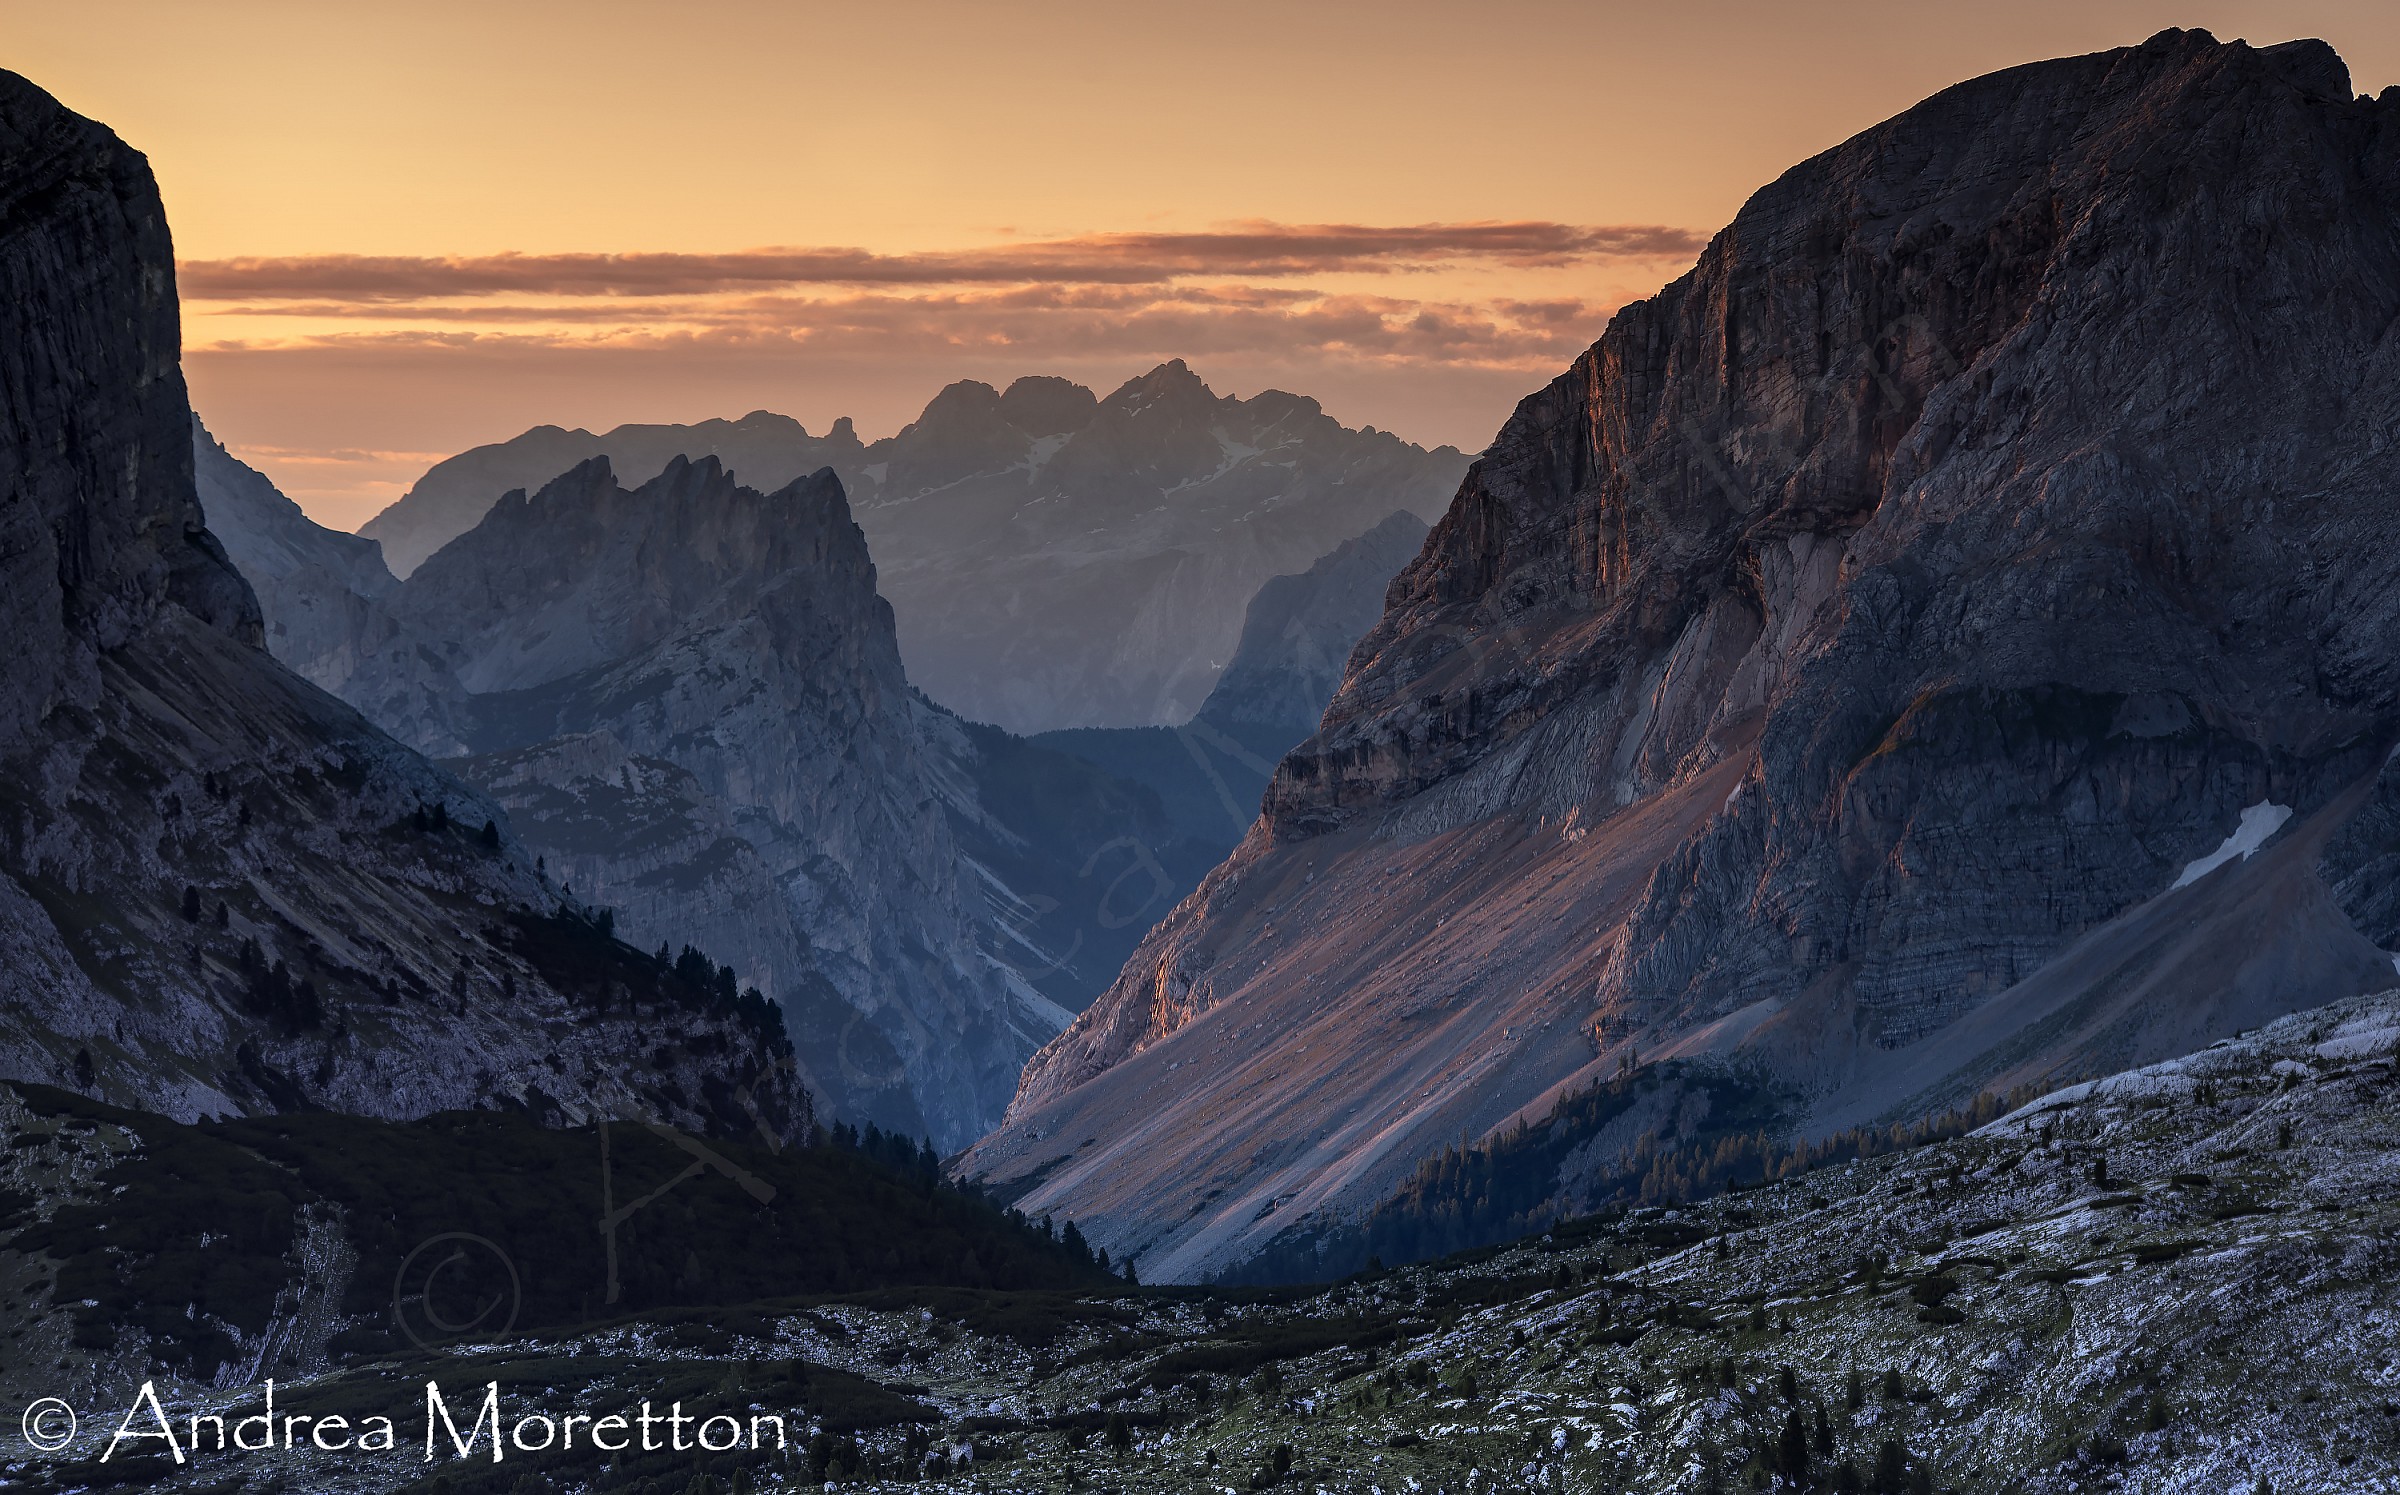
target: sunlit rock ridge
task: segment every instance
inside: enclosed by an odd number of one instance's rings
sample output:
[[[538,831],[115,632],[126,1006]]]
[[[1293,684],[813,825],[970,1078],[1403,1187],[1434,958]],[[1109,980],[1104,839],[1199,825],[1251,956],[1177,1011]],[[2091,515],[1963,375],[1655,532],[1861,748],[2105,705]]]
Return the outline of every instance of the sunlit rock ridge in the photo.
[[[1683,279],[1623,310],[1567,373],[1520,404],[1390,596],[1315,736],[1285,758],[1245,844],[1143,945],[1112,991],[1032,1061],[1005,1126],[966,1161],[1032,1209],[1064,1211],[1151,1276],[1194,1276],[1376,1199],[1440,1146],[1545,1109],[1558,1090],[1666,1056],[1744,1065],[1791,1130],[1915,1114],[1986,1087],[2140,1063],[2392,978],[2400,670],[2400,91],[2363,99],[2322,42],[2257,47],[2171,30],[2138,47],[2027,65],[1961,84],[1791,170],[1755,195]],[[2271,835],[2176,886],[2264,807],[2289,810]]]

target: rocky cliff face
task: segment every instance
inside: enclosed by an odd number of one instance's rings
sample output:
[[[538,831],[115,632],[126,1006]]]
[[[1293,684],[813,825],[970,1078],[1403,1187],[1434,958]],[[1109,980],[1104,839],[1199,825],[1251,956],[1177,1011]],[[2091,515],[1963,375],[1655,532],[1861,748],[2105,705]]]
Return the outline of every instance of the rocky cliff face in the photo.
[[[267,648],[287,668],[330,690],[358,673],[371,639],[386,626],[378,603],[398,586],[374,541],[319,527],[264,475],[231,455],[195,416],[192,423],[193,472],[197,496],[212,534],[258,598]]]
[[[171,247],[156,188],[141,156],[14,74],[0,73],[0,602],[15,653],[0,696],[0,1076],[36,1080],[175,1115],[328,1107],[393,1118],[491,1104],[749,1127],[748,1106],[781,1126],[799,1118],[804,1098],[737,1021],[711,1010],[596,1013],[591,978],[625,953],[576,920],[555,918],[558,896],[496,822],[498,809],[268,657],[257,600],[206,525],[193,480],[194,432],[180,365]],[[618,985],[656,1001],[660,988],[629,966]]]
[[[502,800],[522,832],[579,897],[612,907],[636,944],[702,947],[786,1009],[808,1070],[840,1112],[959,1146],[989,1125],[1009,1096],[1022,1061],[1067,1018],[1003,956],[997,926],[957,841],[938,763],[919,724],[875,571],[836,477],[823,469],[768,495],[738,484],[715,459],[675,459],[637,490],[620,486],[606,457],[585,462],[530,496],[511,492],[477,526],[418,568],[387,601],[397,631],[422,642],[445,680],[441,709],[386,721],[430,749],[468,748],[462,769]]]
[[[1268,578],[1299,571],[1399,508],[1430,519],[1456,484],[1467,459],[1448,447],[1430,453],[1383,432],[1344,429],[1309,399],[1271,391],[1247,400],[1217,397],[1180,361],[1156,369],[1104,398],[1059,378],[1021,378],[1002,392],[972,380],[949,386],[899,435],[862,447],[845,420],[820,439],[789,419],[764,413],[690,426],[623,426],[602,435],[545,427],[442,463],[368,527],[403,575],[478,519],[507,488],[536,489],[577,461],[605,454],[630,481],[654,475],[670,457],[715,455],[749,486],[770,490],[825,465],[838,471],[874,553],[914,682],[946,707],[1022,734],[1072,727],[1184,723],[1200,708],[1239,641],[1243,604]]]
[[[1228,1261],[1296,1216],[1358,1204],[1461,1129],[1480,1132],[1579,1078],[1669,1053],[1759,1067],[1802,1128],[1884,1115],[1974,1086],[2139,1061],[2389,979],[2390,961],[2347,915],[2389,909],[2390,825],[2378,780],[2400,728],[2400,465],[2387,436],[2400,412],[2400,94],[2354,100],[2339,58],[2313,41],[2262,50],[2172,31],[2136,48],[2026,66],[1961,85],[1791,171],[1755,196],[1683,279],[1623,312],[1569,372],[1521,405],[1394,590],[1315,737],[1284,760],[1250,839],[1142,948],[1115,989],[1030,1065],[1009,1125],[972,1162],[1175,1272]]]

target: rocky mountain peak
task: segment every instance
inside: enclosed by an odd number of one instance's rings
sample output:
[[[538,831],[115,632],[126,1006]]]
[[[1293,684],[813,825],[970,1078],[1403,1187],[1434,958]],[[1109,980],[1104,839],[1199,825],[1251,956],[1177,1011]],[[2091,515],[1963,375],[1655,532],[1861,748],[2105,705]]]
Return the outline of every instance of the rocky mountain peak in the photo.
[[[8,289],[0,299],[0,335],[10,350],[0,404],[0,619],[12,644],[11,686],[0,694],[0,749],[25,739],[52,710],[70,700],[89,701],[97,687],[97,652],[122,646],[170,602],[250,643],[260,636],[257,603],[204,526],[192,489],[188,404],[179,363],[178,309],[172,277],[147,273],[172,259],[168,231],[146,163],[104,126],[74,114],[18,74],[0,71],[0,261]]]
[[[532,688],[652,647],[707,618],[729,618],[778,595],[771,581],[799,569],[829,590],[788,596],[795,606],[852,607],[867,617],[875,614],[874,571],[836,475],[824,468],[766,495],[739,483],[717,458],[675,455],[657,476],[635,490],[622,487],[608,456],[588,458],[529,496],[513,489],[472,530],[428,560],[396,600],[396,616],[427,635],[443,636],[459,654],[462,685],[475,692]]]
[[[916,684],[943,705],[1016,732],[1188,722],[1239,643],[1242,605],[1269,577],[1295,572],[1399,508],[1432,518],[1466,466],[1453,448],[1422,449],[1387,433],[1346,429],[1305,396],[1270,390],[1246,399],[1220,398],[1181,360],[1154,369],[1102,399],[1085,387],[1047,375],[1016,379],[1003,390],[973,379],[947,385],[903,431],[862,448],[846,421],[818,440],[779,416],[676,426],[623,426],[600,435],[548,427],[443,461],[360,533],[380,540],[399,575],[472,526],[511,488],[533,493],[577,464],[604,453],[629,486],[648,480],[673,456],[717,455],[740,484],[763,492],[831,465],[867,534]],[[409,649],[386,640],[359,690],[388,703],[418,692]]]
[[[836,472],[822,467],[766,493],[741,482],[718,456],[674,453],[649,480],[628,489],[608,454],[585,459],[531,493],[514,489],[401,583],[387,610],[441,675],[423,697],[378,696],[393,729],[428,746],[470,751],[462,770],[493,793],[582,896],[609,904],[638,943],[708,948],[790,1015],[803,1069],[840,1114],[961,1145],[992,1122],[1024,1057],[1067,1016],[985,948],[984,888],[952,840],[949,801],[963,794],[922,733],[877,573]],[[999,398],[985,386],[955,394],[950,409]]]
[[[1131,415],[1154,410],[1167,410],[1183,415],[1213,407],[1220,399],[1180,357],[1161,364],[1146,373],[1130,379],[1100,402],[1103,408]]]
[[[1754,195],[1683,279],[1624,309],[1568,372],[1521,403],[1388,597],[1314,738],[1284,759],[1252,837],[1133,957],[1117,987],[1030,1065],[1010,1126],[978,1151],[998,1176],[1055,1166],[1028,1205],[1110,1213],[1109,1238],[1183,1271],[1226,1260],[1301,1211],[1346,1209],[1437,1146],[1637,1057],[1700,1056],[1769,1074],[1794,1128],[1892,1117],[2071,1068],[2136,1064],[2391,978],[2372,920],[2395,869],[2388,752],[2400,735],[2400,553],[2387,542],[2400,481],[2385,432],[2400,414],[2400,96],[2357,101],[2321,46],[2259,49],[2173,31],[2140,46],[2014,68],[1959,85],[1795,167]],[[1142,1107],[1138,1145],[1101,1119],[1172,1066],[1184,1107]],[[1288,1159],[1212,1196],[1198,1182],[1232,1157]],[[2204,861],[2246,824],[2284,826],[2254,857]],[[1102,1138],[1072,1166],[1036,1138]],[[2209,933],[2238,924],[2259,933],[2237,959]]]
[[[1026,435],[1037,439],[1069,434],[1082,428],[1096,412],[1099,402],[1091,390],[1056,376],[1025,376],[1011,382],[999,401],[1002,415]]]
[[[2351,100],[2351,76],[2347,65],[2331,45],[2319,39],[2307,38],[2263,47],[2260,52],[2296,90],[2321,103],[2343,103]],[[2215,40],[2206,30],[2180,34],[2171,28],[2152,40],[2170,45],[2187,40],[2194,44],[2204,44]]]

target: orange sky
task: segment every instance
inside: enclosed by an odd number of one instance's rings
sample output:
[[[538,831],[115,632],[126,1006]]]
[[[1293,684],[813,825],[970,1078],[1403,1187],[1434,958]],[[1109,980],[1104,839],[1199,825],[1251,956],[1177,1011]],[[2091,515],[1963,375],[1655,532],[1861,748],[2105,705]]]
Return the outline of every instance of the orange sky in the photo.
[[[544,421],[591,426],[781,409],[817,429],[848,413],[868,437],[894,430],[948,379],[1057,371],[1105,388],[1167,357],[1183,356],[1224,393],[1279,386],[1315,395],[1344,420],[1479,448],[1512,403],[1596,336],[1610,309],[1675,275],[1749,192],[1794,162],[1956,80],[2016,62],[2132,42],[2173,23],[2264,42],[2320,34],[2342,51],[2362,92],[2400,82],[2400,5],[2381,3],[1657,4],[797,4],[263,3],[0,0],[0,61],[117,129],[157,166],[185,268],[187,366],[202,416],[326,523],[359,524],[440,455]]]

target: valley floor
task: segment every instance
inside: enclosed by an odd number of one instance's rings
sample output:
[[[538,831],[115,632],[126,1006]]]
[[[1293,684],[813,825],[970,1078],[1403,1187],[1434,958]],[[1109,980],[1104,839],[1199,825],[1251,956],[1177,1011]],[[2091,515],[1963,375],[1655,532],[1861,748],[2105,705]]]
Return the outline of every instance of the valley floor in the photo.
[[[2054,1094],[1967,1137],[1685,1207],[1575,1222],[1511,1247],[1307,1290],[1150,1289],[1111,1298],[912,1290],[627,1323],[566,1339],[477,1346],[466,1356],[371,1365],[277,1387],[286,1405],[420,1401],[428,1372],[453,1391],[498,1379],[516,1406],[622,1406],[670,1385],[695,1404],[791,1413],[786,1451],[578,1463],[511,1451],[505,1463],[421,1460],[402,1421],[402,1456],[372,1461],[283,1452],[146,1464],[156,1488],[546,1492],[773,1489],[826,1480],[858,1491],[922,1483],[984,1491],[1664,1492],[1785,1488],[1991,1492],[2299,1492],[2400,1490],[2400,993],[2307,1012],[2188,1058]],[[102,1432],[87,1430],[71,1464],[11,1463],[7,1485],[33,1493],[99,1486]],[[254,1389],[189,1393],[243,1410]]]

